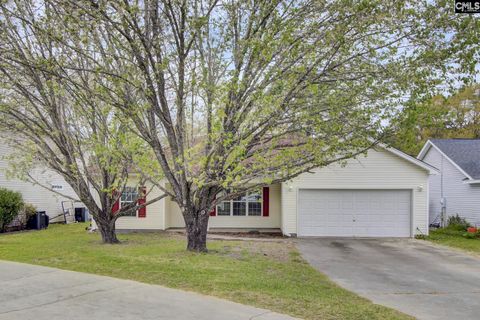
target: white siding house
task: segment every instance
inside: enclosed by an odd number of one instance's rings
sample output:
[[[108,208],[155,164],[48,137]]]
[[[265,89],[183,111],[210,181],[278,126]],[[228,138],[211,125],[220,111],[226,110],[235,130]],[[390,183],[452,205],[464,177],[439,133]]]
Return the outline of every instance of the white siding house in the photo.
[[[282,184],[282,229],[285,234],[339,236],[412,236],[418,233],[428,234],[428,192],[427,188],[429,174],[434,173],[434,170],[410,161],[407,155],[380,148],[368,152],[367,156],[349,160],[345,167],[336,164],[316,170],[312,173],[305,173],[288,183]],[[318,201],[307,199],[312,196],[320,199]],[[304,208],[309,205],[313,205],[313,209]],[[301,205],[306,201],[310,201],[310,204]],[[403,226],[407,223],[407,229]]]
[[[449,139],[445,140],[435,139],[427,141],[418,158],[438,169],[441,174],[429,177],[429,202],[430,208],[429,213],[430,223],[439,223],[441,219],[442,208],[443,206],[446,217],[458,214],[474,225],[480,225],[480,140],[458,139]]]
[[[333,165],[306,173],[286,183],[267,185],[257,192],[217,205],[209,220],[209,229],[277,230],[289,236],[396,237],[411,237],[417,234],[428,234],[428,181],[429,175],[438,173],[436,169],[395,149],[383,147],[369,150],[368,155],[349,160],[345,166]],[[146,208],[146,215],[119,218],[116,226],[117,230],[161,230],[184,227],[183,217],[177,204],[167,197]]]
[[[4,141],[0,141],[0,187],[20,192],[22,195],[24,202],[34,205],[38,211],[45,211],[51,218],[58,217],[51,222],[63,221],[62,210],[62,201],[65,208],[71,211],[70,219],[73,219],[73,209],[75,204],[69,199],[52,192],[40,186],[21,180],[9,177],[7,174],[9,167],[9,162],[6,158],[14,151]],[[73,190],[65,181],[61,176],[51,170],[45,169],[36,169],[29,173],[37,180],[44,185],[50,187],[54,186],[60,192],[71,197],[76,198],[76,194]]]

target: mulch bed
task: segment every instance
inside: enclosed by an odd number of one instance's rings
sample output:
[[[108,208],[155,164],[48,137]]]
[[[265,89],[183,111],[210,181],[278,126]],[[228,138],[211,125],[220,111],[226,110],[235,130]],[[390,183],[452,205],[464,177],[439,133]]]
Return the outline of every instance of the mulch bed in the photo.
[[[272,238],[276,239],[289,238],[284,236],[279,232],[213,232],[211,231],[207,234],[212,235],[217,235],[233,237],[254,238]]]

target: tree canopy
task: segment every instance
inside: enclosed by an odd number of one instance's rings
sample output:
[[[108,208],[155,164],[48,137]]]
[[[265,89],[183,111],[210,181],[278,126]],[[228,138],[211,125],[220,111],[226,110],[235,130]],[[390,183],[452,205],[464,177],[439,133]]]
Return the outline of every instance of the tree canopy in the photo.
[[[27,66],[43,70],[60,82],[82,87],[128,121],[128,128],[148,145],[170,188],[166,191],[181,208],[186,224],[189,250],[206,251],[206,235],[210,209],[219,201],[233,197],[260,185],[286,181],[310,170],[359,155],[383,139],[392,129],[391,125],[409,102],[432,96],[445,79],[468,81],[478,59],[479,20],[469,15],[454,15],[449,1],[391,1],[369,0],[356,1],[290,0],[261,1],[176,0],[116,1],[31,0],[4,2],[2,22],[14,18],[18,24],[1,27],[25,29],[25,25],[31,27],[52,46],[52,55],[35,57]],[[2,46],[3,62],[17,60],[19,53],[14,46]],[[88,86],[82,85],[80,74],[89,74]],[[35,41],[31,51],[39,50]],[[19,31],[21,37],[29,32]]]
[[[38,16],[33,13],[33,3],[20,1],[13,4],[7,3],[1,7],[0,32],[0,129],[4,142],[12,145],[15,149],[12,167],[16,176],[42,186],[56,193],[62,193],[37,181],[29,172],[35,168],[48,167],[61,175],[79,197],[71,200],[81,201],[87,208],[97,223],[105,242],[114,243],[118,241],[115,234],[115,222],[118,218],[138,209],[138,204],[113,209],[127,184],[132,187],[131,174],[138,173],[133,187],[141,188],[150,177],[161,173],[149,164],[149,175],[142,171],[143,159],[151,154],[144,141],[138,138],[128,127],[128,121],[96,92],[101,92],[104,82],[94,73],[84,70],[70,71],[55,61],[64,59],[58,48],[44,32],[57,25],[54,19],[37,20]],[[92,67],[92,63],[77,54],[73,59],[85,68]],[[152,197],[145,205],[160,199]],[[49,14],[47,7],[42,14]]]
[[[418,101],[404,110],[403,116],[396,126],[395,134],[387,139],[392,144],[396,147],[410,154],[415,155],[420,151],[426,141],[431,138],[445,139],[450,138],[473,138],[480,139],[480,85],[476,85],[463,87],[455,93],[449,96],[438,95],[423,102]]]

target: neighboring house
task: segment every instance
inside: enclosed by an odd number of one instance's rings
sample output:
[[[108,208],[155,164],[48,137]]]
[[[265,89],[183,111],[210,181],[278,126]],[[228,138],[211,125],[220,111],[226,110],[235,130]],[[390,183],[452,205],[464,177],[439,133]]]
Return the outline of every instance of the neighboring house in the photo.
[[[435,176],[430,177],[429,182],[430,223],[437,223],[441,221],[442,207],[446,217],[458,214],[474,225],[480,225],[480,139],[430,139],[424,146],[418,156],[419,159],[439,169],[440,174]]]
[[[67,209],[70,215],[67,218],[67,220],[73,220],[75,206],[82,206],[81,204],[75,203],[70,199],[61,196],[38,185],[17,179],[10,178],[6,173],[9,168],[9,161],[5,158],[11,155],[14,150],[5,143],[5,141],[0,140],[0,187],[20,192],[22,195],[24,202],[34,205],[38,211],[44,211],[49,215],[53,222],[59,222],[63,221],[62,209]],[[53,188],[59,192],[70,197],[76,198],[76,194],[73,190],[65,181],[61,176],[51,170],[38,168],[29,173],[45,187]]]
[[[428,178],[430,174],[436,174],[437,170],[426,164],[395,149],[379,147],[369,151],[367,157],[362,156],[349,160],[345,167],[337,164],[316,170],[312,173],[305,173],[288,182],[266,186],[236,199],[220,203],[212,213],[209,222],[209,229],[277,230],[288,236],[330,236],[353,237],[411,237],[419,233],[428,235]],[[178,206],[169,197],[148,206],[145,210],[132,216],[118,218],[116,226],[117,230],[161,230],[184,227],[184,221]],[[131,201],[132,197],[128,192],[122,196],[121,203]],[[153,189],[146,197],[156,197],[161,193],[158,189]]]

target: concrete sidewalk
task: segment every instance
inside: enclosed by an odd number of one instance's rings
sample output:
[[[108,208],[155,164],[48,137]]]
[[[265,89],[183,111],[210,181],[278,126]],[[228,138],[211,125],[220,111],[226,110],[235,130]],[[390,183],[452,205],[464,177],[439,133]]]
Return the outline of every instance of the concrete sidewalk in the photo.
[[[291,320],[295,318],[269,311],[224,300],[198,294],[125,280],[18,263],[4,261],[0,261],[0,319],[27,319],[42,320],[67,319],[71,320],[82,319],[95,320],[124,319],[141,320],[145,319],[196,320],[244,320],[248,319],[263,320]]]

